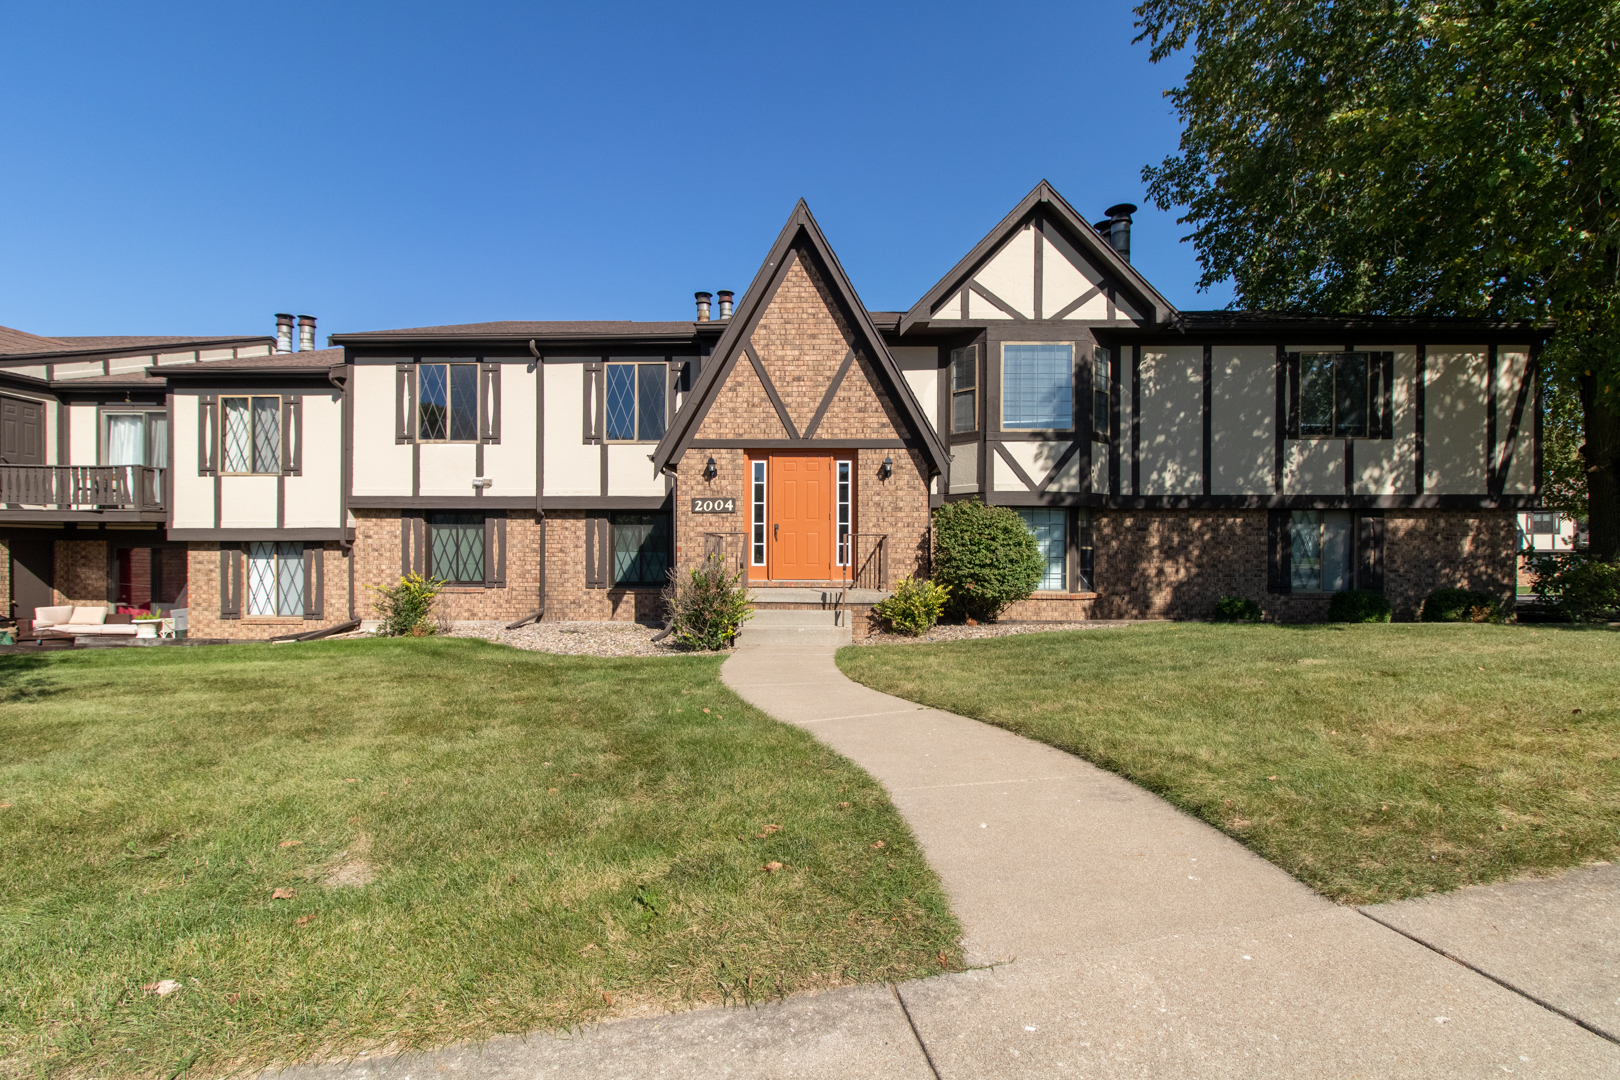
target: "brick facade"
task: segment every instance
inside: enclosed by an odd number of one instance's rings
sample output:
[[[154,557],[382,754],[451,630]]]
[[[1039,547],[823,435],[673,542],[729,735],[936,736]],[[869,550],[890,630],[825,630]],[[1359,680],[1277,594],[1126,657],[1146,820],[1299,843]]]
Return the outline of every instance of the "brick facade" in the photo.
[[[109,606],[108,542],[100,540],[57,540],[55,544],[55,599],[57,604],[83,606]]]
[[[221,577],[220,542],[193,542],[188,547],[188,637],[239,640],[261,640],[336,626],[349,620],[349,555],[336,541],[323,544],[321,557],[323,562],[322,619],[306,619],[299,616],[279,617],[248,615],[245,610],[241,618],[221,618]]]

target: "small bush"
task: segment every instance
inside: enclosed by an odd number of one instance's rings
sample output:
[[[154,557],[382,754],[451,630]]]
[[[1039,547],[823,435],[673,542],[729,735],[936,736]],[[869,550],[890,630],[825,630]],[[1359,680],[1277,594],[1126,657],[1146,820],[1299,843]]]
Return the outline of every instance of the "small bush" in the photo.
[[[1328,618],[1330,622],[1349,623],[1389,623],[1392,618],[1392,607],[1386,596],[1380,591],[1360,589],[1338,591],[1331,597]]]
[[[892,596],[874,605],[874,613],[888,622],[894,632],[916,636],[930,630],[942,615],[949,601],[950,590],[929,580],[906,577],[897,582]]]
[[[1418,618],[1423,622],[1501,622],[1503,618],[1500,600],[1489,593],[1455,588],[1443,588],[1432,591],[1425,599]]]
[[[1574,621],[1601,621],[1613,618],[1616,610],[1620,608],[1620,564],[1605,562],[1582,553],[1537,556],[1530,560],[1535,591]]]
[[[745,621],[753,617],[746,586],[742,583],[743,571],[729,572],[724,559],[719,554],[711,554],[704,563],[691,569],[684,579],[672,569],[663,597],[675,640],[688,648],[716,651],[728,647]]]
[[[1219,597],[1214,609],[1213,620],[1217,622],[1243,622],[1254,623],[1262,620],[1262,611],[1258,603],[1250,599],[1232,595]]]
[[[403,577],[394,587],[369,586],[377,595],[374,604],[382,622],[377,632],[383,636],[428,636],[435,632],[434,607],[445,581],[413,574]]]
[[[950,591],[948,610],[954,615],[985,621],[992,620],[1011,604],[1029,597],[1042,577],[1045,565],[1034,537],[1020,516],[1010,508],[988,506],[976,499],[945,504],[934,512],[934,580]]]

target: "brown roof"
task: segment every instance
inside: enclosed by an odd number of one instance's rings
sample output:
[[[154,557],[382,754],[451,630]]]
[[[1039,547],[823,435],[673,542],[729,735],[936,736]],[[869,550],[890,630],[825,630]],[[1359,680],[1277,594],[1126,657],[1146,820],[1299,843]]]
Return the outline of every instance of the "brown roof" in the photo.
[[[563,336],[598,337],[658,335],[663,336],[687,336],[704,327],[722,330],[726,324],[717,320],[710,323],[613,320],[609,321],[504,321],[395,329],[332,335],[333,342],[362,342],[373,339],[427,338],[541,338],[552,339]]]
[[[172,345],[179,345],[226,340],[250,340],[265,336],[257,335],[223,338],[217,335],[207,336],[127,336],[111,336],[59,337],[54,340],[69,348],[87,350],[157,347]]]
[[[31,353],[65,347],[60,339],[47,338],[0,325],[0,355],[11,353]]]
[[[55,380],[51,385],[62,390],[80,387],[139,387],[162,388],[170,377],[179,375],[203,377],[220,372],[260,372],[264,373],[324,371],[344,361],[343,349],[325,349],[286,354],[276,354],[167,365],[114,374]]]

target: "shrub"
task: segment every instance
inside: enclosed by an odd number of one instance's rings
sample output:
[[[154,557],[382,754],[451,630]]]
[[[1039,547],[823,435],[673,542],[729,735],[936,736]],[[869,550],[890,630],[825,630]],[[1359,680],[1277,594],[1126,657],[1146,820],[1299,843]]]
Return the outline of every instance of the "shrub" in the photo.
[[[1262,611],[1258,603],[1250,599],[1232,595],[1219,597],[1214,609],[1213,620],[1217,622],[1259,622],[1262,618]]]
[[[427,636],[433,634],[436,628],[431,614],[445,581],[412,574],[401,578],[397,585],[387,588],[375,586],[369,587],[378,595],[374,603],[381,620],[378,632],[384,636]]]
[[[704,563],[691,569],[684,579],[672,569],[663,597],[675,640],[686,647],[714,651],[726,648],[752,613],[742,571],[728,572],[725,560],[719,554],[710,554]]]
[[[892,596],[874,605],[874,613],[887,621],[895,632],[915,636],[930,630],[942,615],[950,597],[950,589],[925,579],[905,577],[897,582]]]
[[[1362,589],[1341,590],[1332,595],[1328,616],[1329,622],[1358,623],[1386,623],[1392,620],[1392,607],[1385,595],[1379,591]]]
[[[1432,591],[1425,599],[1418,619],[1423,622],[1501,622],[1503,617],[1499,598],[1487,593],[1457,588],[1443,588]]]
[[[1028,598],[1044,574],[1044,562],[1033,535],[1017,512],[1005,507],[990,507],[975,499],[944,504],[934,514],[934,580],[950,591],[949,610],[953,615],[991,621],[1012,603]]]
[[[1616,609],[1620,609],[1620,564],[1605,562],[1582,553],[1538,556],[1530,560],[1535,591],[1575,621],[1593,621],[1611,618]]]

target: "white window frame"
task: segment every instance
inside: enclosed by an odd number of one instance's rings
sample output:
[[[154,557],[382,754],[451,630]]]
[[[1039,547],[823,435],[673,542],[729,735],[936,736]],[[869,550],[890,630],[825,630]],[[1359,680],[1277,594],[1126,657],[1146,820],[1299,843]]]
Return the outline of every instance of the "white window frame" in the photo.
[[[834,465],[835,487],[835,555],[834,566],[845,567],[850,565],[853,528],[853,504],[854,470],[853,461],[846,459],[835,459]]]
[[[768,469],[766,460],[757,459],[750,461],[750,536],[751,566],[764,567],[767,563],[767,548],[768,526],[767,511]]]
[[[1077,418],[1074,399],[1076,383],[1075,370],[1075,359],[1079,354],[1078,342],[1071,340],[1056,341],[1008,341],[1001,344],[999,385],[1000,389],[999,415],[997,419],[998,430],[1022,432],[1074,432]],[[1065,427],[1010,427],[1006,418],[1007,398],[1006,392],[1007,370],[1006,358],[1008,347],[1055,347],[1067,347],[1070,351],[1069,363],[1070,423]]]
[[[268,476],[281,475],[286,469],[285,455],[286,433],[283,428],[286,423],[284,399],[280,395],[252,393],[220,395],[218,410],[219,452],[219,476]],[[276,449],[276,468],[272,470],[255,470],[251,468],[253,461],[253,451],[257,444],[256,421],[253,406],[254,401],[267,399],[276,401],[275,413],[277,426]],[[228,469],[228,415],[226,403],[231,400],[245,400],[249,402],[248,409],[249,431],[248,439],[249,469],[245,471]]]

